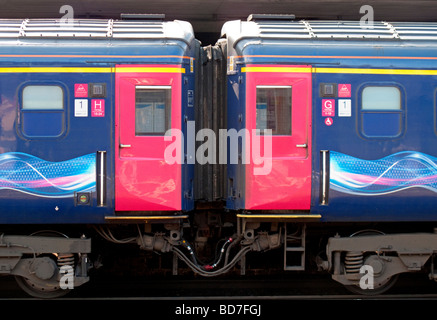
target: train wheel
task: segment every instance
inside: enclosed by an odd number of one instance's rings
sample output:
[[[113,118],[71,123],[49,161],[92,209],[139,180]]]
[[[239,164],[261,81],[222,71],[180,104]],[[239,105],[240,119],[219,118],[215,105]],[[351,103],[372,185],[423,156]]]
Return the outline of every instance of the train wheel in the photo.
[[[370,265],[375,272],[371,275],[376,277],[383,276],[383,272],[384,266],[383,264],[376,254],[372,253],[364,257],[362,253],[356,253],[353,252],[346,254],[344,265],[346,269],[351,268],[358,268],[364,265]],[[398,279],[399,274],[377,281],[377,285],[372,288],[366,287],[362,288],[361,286],[357,285],[346,285],[345,288],[351,292],[356,294],[365,295],[379,295],[384,293],[394,286]],[[380,231],[376,230],[362,230],[355,233],[349,237],[354,237],[374,235],[384,235],[384,233]]]
[[[70,292],[70,289],[65,289],[61,288],[60,282],[56,280],[60,266],[73,262],[74,264],[74,258],[72,254],[63,254],[54,253],[50,254],[36,255],[38,262],[30,264],[34,267],[36,271],[31,272],[27,275],[16,275],[15,279],[19,287],[29,295],[38,298],[49,299],[58,298],[63,296]],[[65,235],[57,231],[49,230],[43,230],[30,234],[30,236],[58,237],[69,238]]]
[[[372,289],[362,289],[361,287],[353,285],[347,286],[345,286],[346,289],[353,293],[363,295],[378,295],[382,294],[386,292],[391,288],[392,288],[397,281],[398,277],[398,275],[397,275],[390,277],[383,282],[376,288],[376,287]]]
[[[38,279],[28,278],[21,276],[15,276],[15,279],[19,287],[28,294],[33,297],[47,299],[59,298],[67,294],[71,290],[67,289],[63,289],[58,285],[54,285],[50,282],[42,281]]]

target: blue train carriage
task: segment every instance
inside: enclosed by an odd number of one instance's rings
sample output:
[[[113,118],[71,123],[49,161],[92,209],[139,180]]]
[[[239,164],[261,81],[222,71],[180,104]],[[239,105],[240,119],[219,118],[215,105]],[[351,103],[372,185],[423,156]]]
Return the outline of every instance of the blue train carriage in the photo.
[[[68,23],[58,20],[0,20],[0,215],[0,224],[7,230],[27,232],[34,225],[51,225],[50,229],[57,230],[66,225],[77,226],[88,224],[101,224],[132,219],[137,222],[158,215],[171,222],[180,221],[176,214],[193,206],[192,194],[193,166],[181,163],[165,167],[164,150],[171,141],[164,141],[164,134],[170,127],[185,131],[187,120],[194,119],[194,65],[199,43],[194,38],[191,24],[181,21],[163,21],[162,17],[153,16],[149,20],[75,20]],[[91,240],[87,238],[66,238],[59,232],[34,232],[30,234],[0,234],[0,273],[16,275],[19,285],[34,296],[53,297],[69,292],[60,288],[61,266],[77,266],[75,274],[64,272],[64,276],[71,276],[75,286],[87,281],[88,255],[91,250]]]
[[[298,243],[290,243],[287,230],[284,239],[284,269],[289,270],[303,270],[305,261],[305,238],[310,238],[312,230],[342,234],[328,239],[324,258],[319,260],[319,266],[332,273],[332,277],[352,290],[370,294],[383,292],[392,286],[399,273],[427,270],[435,280],[433,261],[437,246],[437,236],[433,231],[437,216],[436,178],[437,160],[436,86],[437,82],[437,25],[433,23],[399,23],[375,22],[371,28],[362,27],[359,22],[327,21],[297,21],[286,15],[252,15],[245,21],[230,21],[223,26],[222,35],[227,44],[228,78],[228,128],[243,129],[270,129],[272,133],[258,136],[266,142],[271,138],[271,170],[266,174],[256,174],[255,169],[262,169],[268,159],[229,165],[227,207],[236,210],[246,224],[263,221],[284,221],[287,228],[300,226]],[[371,267],[373,288],[359,282]],[[364,230],[355,232],[358,225]],[[376,225],[384,230],[374,230]]]

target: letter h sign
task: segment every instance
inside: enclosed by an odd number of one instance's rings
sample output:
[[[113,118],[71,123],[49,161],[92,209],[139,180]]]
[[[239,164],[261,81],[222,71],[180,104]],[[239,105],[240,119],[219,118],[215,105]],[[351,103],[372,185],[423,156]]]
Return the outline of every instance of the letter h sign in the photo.
[[[103,99],[92,99],[91,102],[91,116],[94,117],[104,117],[105,115],[105,100]]]

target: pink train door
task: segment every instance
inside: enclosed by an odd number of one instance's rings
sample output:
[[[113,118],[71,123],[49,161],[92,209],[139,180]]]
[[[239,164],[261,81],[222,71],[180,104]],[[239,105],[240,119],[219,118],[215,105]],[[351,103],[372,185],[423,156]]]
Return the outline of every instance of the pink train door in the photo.
[[[181,73],[185,70],[179,66],[159,65],[116,65],[115,98],[115,127],[115,207],[117,211],[156,211],[181,210],[181,164],[167,164],[164,157],[166,147],[172,142],[164,140],[165,132],[171,128],[181,129]]]
[[[246,167],[246,190],[245,207],[249,209],[290,210],[309,210],[311,199],[311,66],[283,66],[279,65],[271,66],[249,65],[242,70],[246,72],[246,126],[250,133],[255,129],[271,129],[271,135],[259,134],[251,137],[252,150],[259,142],[261,159],[256,159],[252,153],[252,160]],[[267,151],[271,149],[271,156]],[[250,145],[246,142],[246,148]]]

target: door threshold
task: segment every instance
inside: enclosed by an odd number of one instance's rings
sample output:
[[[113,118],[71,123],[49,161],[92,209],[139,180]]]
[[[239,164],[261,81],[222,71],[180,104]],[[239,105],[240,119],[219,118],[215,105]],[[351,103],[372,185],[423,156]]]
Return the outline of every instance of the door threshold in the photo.
[[[106,216],[105,219],[108,222],[124,222],[129,223],[142,222],[146,223],[152,221],[162,221],[160,220],[168,221],[186,219],[190,216],[186,215],[168,216],[153,215],[147,216]]]

